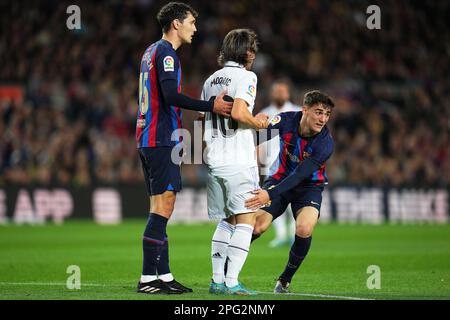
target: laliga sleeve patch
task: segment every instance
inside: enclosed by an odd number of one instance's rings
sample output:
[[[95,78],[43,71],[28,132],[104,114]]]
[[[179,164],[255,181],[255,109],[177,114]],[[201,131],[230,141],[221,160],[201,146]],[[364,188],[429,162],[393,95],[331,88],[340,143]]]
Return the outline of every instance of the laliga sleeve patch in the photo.
[[[271,119],[270,123],[271,125],[275,125],[279,123],[281,120],[281,116],[277,115]]]
[[[164,71],[167,72],[173,72],[174,70],[174,58],[170,56],[166,56],[163,60]]]
[[[256,91],[256,86],[254,85],[249,85],[247,92],[251,97],[255,97]]]

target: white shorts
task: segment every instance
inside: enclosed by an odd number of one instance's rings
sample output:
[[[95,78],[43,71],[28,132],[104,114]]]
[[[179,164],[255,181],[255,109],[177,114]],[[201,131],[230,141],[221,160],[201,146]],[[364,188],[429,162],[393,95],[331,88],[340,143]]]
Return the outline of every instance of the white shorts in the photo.
[[[252,210],[245,207],[245,201],[253,196],[252,191],[260,189],[259,182],[258,167],[251,167],[244,170],[233,175],[220,177],[214,175],[210,172],[208,173],[207,194],[208,217],[212,220],[217,220],[227,218],[234,215],[245,213],[256,212],[256,210]]]

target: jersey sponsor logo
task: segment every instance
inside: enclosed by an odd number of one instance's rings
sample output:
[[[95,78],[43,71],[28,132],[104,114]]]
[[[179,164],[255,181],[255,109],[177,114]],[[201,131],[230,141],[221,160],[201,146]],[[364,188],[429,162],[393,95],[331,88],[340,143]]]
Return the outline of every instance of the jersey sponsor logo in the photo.
[[[273,117],[271,121],[270,120],[270,124],[274,125],[278,124],[281,120],[281,116],[277,115],[278,116]]]
[[[169,56],[166,56],[163,60],[164,71],[167,72],[173,72],[174,70],[174,61],[173,57]]]
[[[253,85],[249,85],[247,92],[250,96],[255,97],[256,91],[256,87]]]
[[[316,205],[317,205],[318,207],[319,203],[312,201],[310,201],[311,204]]]
[[[214,85],[220,85],[229,86],[232,80],[231,78],[223,77],[217,77],[213,79],[210,84],[211,88]]]

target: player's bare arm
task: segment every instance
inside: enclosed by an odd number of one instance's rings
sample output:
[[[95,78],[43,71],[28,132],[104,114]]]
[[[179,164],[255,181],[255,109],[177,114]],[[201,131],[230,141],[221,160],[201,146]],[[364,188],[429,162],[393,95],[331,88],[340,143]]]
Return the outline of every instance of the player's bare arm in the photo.
[[[243,124],[245,124],[255,129],[264,129],[268,127],[267,117],[260,116],[257,118],[255,117],[249,112],[247,103],[244,99],[236,98],[233,104],[233,108],[231,112],[231,117],[235,120]]]
[[[255,115],[255,119],[260,120],[267,122],[268,122],[269,118],[269,116],[267,114],[263,113],[257,113],[259,114]]]

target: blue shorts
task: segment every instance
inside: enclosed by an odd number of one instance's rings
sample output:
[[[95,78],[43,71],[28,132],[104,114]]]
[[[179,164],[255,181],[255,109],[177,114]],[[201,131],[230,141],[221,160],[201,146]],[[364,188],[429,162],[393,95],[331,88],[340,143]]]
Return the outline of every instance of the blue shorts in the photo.
[[[271,214],[274,220],[280,216],[284,213],[288,205],[291,204],[291,206],[294,218],[295,220],[299,210],[303,208],[308,206],[316,208],[319,212],[319,218],[322,199],[322,193],[325,187],[321,186],[301,186],[280,195],[274,199],[271,200],[270,206],[261,208],[263,210]],[[272,185],[279,183],[279,181],[274,181],[269,178],[269,179],[265,181],[263,188],[266,189]]]
[[[167,191],[179,192],[182,188],[181,183],[181,172],[180,165],[173,162],[171,158],[171,154],[173,147],[149,147],[139,148],[138,150],[143,170],[148,196],[161,194]]]

